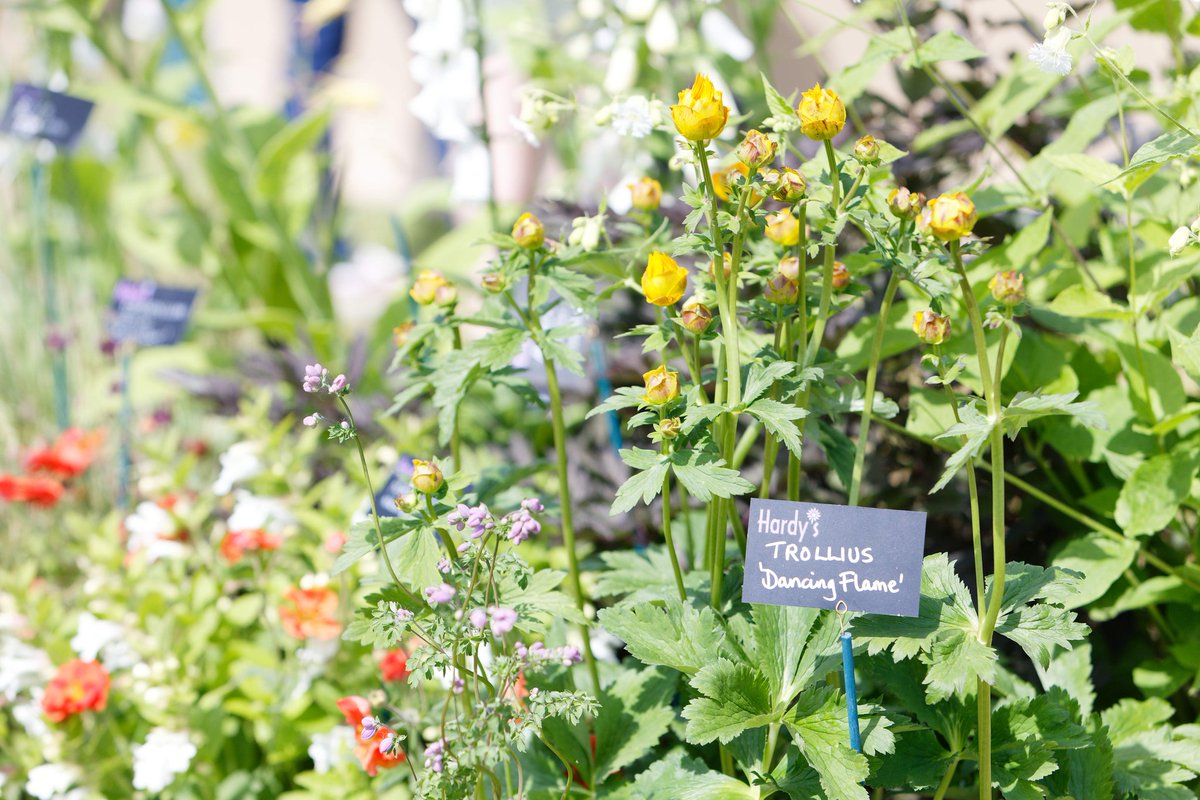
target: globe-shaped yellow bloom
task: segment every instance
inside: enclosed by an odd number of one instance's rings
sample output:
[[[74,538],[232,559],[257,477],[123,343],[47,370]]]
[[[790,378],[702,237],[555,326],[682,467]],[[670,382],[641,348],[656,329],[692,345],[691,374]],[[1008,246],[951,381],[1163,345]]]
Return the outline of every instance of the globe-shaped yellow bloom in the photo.
[[[944,194],[928,202],[928,218],[925,222],[927,229],[941,241],[955,241],[969,234],[972,230],[977,219],[975,205],[965,193]]]
[[[644,373],[645,391],[643,398],[645,402],[655,405],[663,405],[673,400],[679,396],[679,389],[678,374],[667,370],[665,366],[661,366],[653,370]]]
[[[679,102],[671,107],[672,118],[678,132],[690,141],[705,141],[717,137],[723,130],[728,120],[729,110],[723,103],[723,94],[716,90],[710,79],[705,74],[697,74],[692,86],[680,92],[678,96]]]
[[[948,316],[940,315],[932,311],[916,311],[913,318],[913,329],[920,339],[929,345],[941,345],[950,335],[950,320]]]
[[[653,211],[660,207],[663,191],[660,182],[650,177],[643,177],[629,186],[631,193],[631,203],[633,207],[643,211]]]
[[[784,210],[767,216],[765,232],[766,237],[777,244],[787,247],[795,246],[799,241],[800,228],[799,221],[790,211]]]
[[[642,277],[641,284],[647,301],[657,306],[671,306],[680,300],[686,289],[688,278],[688,271],[676,263],[671,257],[661,252],[652,252],[649,257],[646,269]]]
[[[521,247],[529,249],[539,248],[544,243],[545,235],[545,229],[539,218],[529,212],[525,212],[519,217],[512,230],[512,235],[517,244]]]
[[[812,139],[821,141],[831,139],[841,131],[846,121],[846,112],[843,102],[836,93],[817,84],[810,90],[802,93],[800,103],[797,109],[802,133]]]

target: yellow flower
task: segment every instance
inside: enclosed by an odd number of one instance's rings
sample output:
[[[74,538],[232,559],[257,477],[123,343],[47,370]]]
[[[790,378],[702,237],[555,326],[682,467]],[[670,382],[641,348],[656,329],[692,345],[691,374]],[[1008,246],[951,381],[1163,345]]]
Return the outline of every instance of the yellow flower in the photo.
[[[887,204],[892,213],[899,219],[914,220],[919,216],[926,201],[925,195],[919,192],[913,193],[903,187],[898,187],[890,192],[887,198]]]
[[[522,248],[533,249],[540,247],[543,243],[545,238],[545,228],[539,218],[526,211],[519,217],[512,230],[512,235],[517,244]]]
[[[677,373],[668,371],[664,365],[644,373],[645,393],[643,397],[644,401],[653,405],[663,405],[673,400],[679,396],[679,386]]]
[[[438,272],[424,269],[419,275],[410,291],[410,297],[420,305],[430,305],[439,300],[439,294],[444,295],[447,288],[453,288],[445,278]]]
[[[661,202],[663,190],[659,181],[649,177],[643,177],[635,183],[629,185],[631,192],[633,207],[643,211],[652,211],[657,209]]]
[[[757,130],[751,130],[745,134],[742,142],[736,147],[736,154],[740,162],[750,168],[757,169],[770,163],[775,157],[777,145],[770,137]]]
[[[767,224],[765,230],[765,234],[767,238],[783,246],[795,246],[799,241],[799,220],[787,210],[768,215],[766,219]]]
[[[693,296],[683,306],[681,316],[681,322],[684,328],[695,334],[703,334],[712,323],[713,315],[710,309]]]
[[[688,273],[686,269],[678,265],[671,257],[661,252],[652,252],[649,257],[646,269],[642,277],[641,284],[647,301],[658,306],[672,306],[682,297],[687,285]]]
[[[731,183],[736,174],[749,177],[749,168],[739,161],[727,167],[714,171],[712,175],[715,195],[723,201],[729,201],[731,196]],[[762,195],[752,190],[747,202],[752,206],[757,206],[762,199]]]
[[[703,141],[715,138],[722,132],[728,120],[729,110],[723,103],[723,94],[715,89],[710,79],[705,74],[697,74],[693,85],[679,93],[677,105],[671,106],[672,119],[678,132],[690,141]]]
[[[818,84],[801,95],[801,101],[797,110],[803,134],[815,140],[829,140],[843,129],[846,119],[846,113],[844,105],[839,96],[831,90],[824,89]]]
[[[1013,306],[1020,304],[1025,300],[1025,293],[1024,278],[1022,274],[1014,271],[1005,271],[996,274],[989,282],[988,286],[993,298],[1004,305]]]
[[[948,316],[943,316],[931,311],[916,311],[913,318],[913,330],[923,342],[932,345],[939,345],[950,336],[950,320]]]
[[[850,274],[844,263],[835,260],[832,273],[832,287],[839,290],[844,289],[850,282]]]
[[[444,476],[438,467],[430,462],[413,459],[413,474],[410,482],[414,490],[423,494],[434,494],[444,485]]]
[[[937,238],[947,242],[957,240],[971,233],[977,218],[975,205],[966,194],[959,192],[951,194],[944,194],[929,201],[927,227]]]
[[[764,182],[770,191],[773,198],[781,202],[790,203],[795,203],[804,197],[807,188],[805,179],[797,170],[790,168],[784,168],[780,170],[768,170],[763,173]]]
[[[876,139],[872,135],[868,134],[857,140],[853,149],[853,156],[864,165],[874,165],[880,163],[880,147]]]

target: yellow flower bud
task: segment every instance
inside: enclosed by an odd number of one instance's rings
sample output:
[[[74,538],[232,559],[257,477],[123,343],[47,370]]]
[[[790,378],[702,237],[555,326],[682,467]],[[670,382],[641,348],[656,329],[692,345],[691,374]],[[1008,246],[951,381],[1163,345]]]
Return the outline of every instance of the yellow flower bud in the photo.
[[[723,262],[723,278],[727,281],[731,278],[732,272],[732,258],[730,252],[724,252],[722,260]],[[715,258],[710,261],[708,272],[709,276],[714,282],[717,280],[715,268],[716,266],[716,260]]]
[[[663,439],[671,440],[677,437],[680,431],[682,423],[679,417],[674,417],[661,420],[655,427],[657,431]]]
[[[890,192],[887,199],[887,204],[892,213],[899,219],[914,220],[919,216],[926,202],[925,194],[919,192],[913,193],[903,187],[898,187]]]
[[[740,162],[750,168],[756,169],[768,164],[775,158],[777,145],[770,137],[757,130],[751,130],[746,133],[742,141],[736,149],[736,154]]]
[[[943,316],[931,311],[916,311],[913,318],[913,330],[923,342],[932,345],[941,345],[950,335],[950,320],[948,316]]]
[[[424,270],[419,275],[409,293],[413,300],[422,305],[431,305],[438,300],[438,291],[451,285],[440,273],[429,270]]]
[[[1013,271],[1004,271],[997,274],[991,278],[988,285],[990,292],[995,300],[1007,306],[1014,306],[1023,302],[1026,298],[1023,274]]]
[[[416,509],[418,504],[418,500],[417,496],[413,491],[394,498],[394,503],[398,510],[405,512],[410,512]]]
[[[402,349],[406,346],[409,335],[414,326],[413,322],[409,321],[397,326],[393,327],[393,342],[398,349]]]
[[[805,179],[797,170],[790,168],[784,168],[780,170],[768,170],[763,173],[764,182],[770,191],[773,198],[781,202],[792,204],[797,202],[804,197],[807,188]]]
[[[766,219],[767,224],[765,230],[766,237],[777,244],[784,246],[795,246],[799,241],[800,230],[798,219],[792,215],[790,211],[785,210],[768,215]]]
[[[410,482],[413,489],[420,493],[428,495],[436,493],[444,484],[444,476],[438,467],[431,462],[413,459],[413,474]]]
[[[642,177],[635,183],[629,185],[632,198],[632,206],[643,211],[654,211],[660,206],[663,192],[661,184],[655,179],[648,177]]]
[[[926,225],[930,232],[943,241],[955,241],[967,235],[972,231],[977,218],[975,205],[965,193],[944,194],[929,201]]]
[[[850,274],[846,266],[841,261],[835,261],[833,266],[832,277],[832,288],[839,290],[843,289],[849,285],[851,278]]]
[[[540,219],[529,212],[524,212],[518,219],[512,229],[512,235],[517,244],[521,247],[529,249],[535,249],[541,246],[545,239],[545,232],[544,227]]]
[[[713,315],[710,309],[693,296],[683,305],[681,316],[681,322],[684,328],[695,334],[703,334],[712,323]]]
[[[798,294],[798,284],[796,280],[789,277],[781,271],[776,271],[770,277],[764,286],[763,297],[769,302],[780,305],[789,305],[796,302]]]
[[[728,120],[729,110],[723,103],[723,93],[716,90],[710,79],[705,74],[697,74],[692,86],[679,92],[678,104],[671,106],[671,115],[677,131],[690,141],[703,141],[715,138],[722,132]]]
[[[787,256],[779,260],[779,265],[776,269],[795,281],[800,281],[800,260],[794,256]]]
[[[679,396],[679,385],[677,373],[668,371],[664,365],[644,373],[645,393],[643,397],[644,401],[653,405],[665,405]]]
[[[872,135],[868,134],[860,138],[856,143],[853,150],[853,155],[860,163],[870,166],[878,164],[880,160],[880,148],[878,143]]]
[[[720,200],[728,202],[731,196],[731,185],[737,174],[745,177],[749,177],[749,168],[739,161],[727,167],[714,171],[712,175],[715,193]],[[761,194],[752,190],[747,202],[752,206],[757,206],[763,198]]]
[[[845,125],[846,115],[844,104],[836,93],[817,85],[801,95],[801,101],[797,111],[800,120],[801,130],[803,134],[815,140],[829,140],[840,132]]]
[[[489,272],[481,276],[480,282],[482,287],[490,293],[495,294],[502,293],[507,287],[507,282],[505,277],[502,273],[494,272]]]
[[[652,252],[649,257],[646,269],[642,277],[641,284],[647,301],[655,305],[662,306],[674,305],[683,295],[687,285],[688,273],[686,269],[678,265],[671,257],[661,252]]]

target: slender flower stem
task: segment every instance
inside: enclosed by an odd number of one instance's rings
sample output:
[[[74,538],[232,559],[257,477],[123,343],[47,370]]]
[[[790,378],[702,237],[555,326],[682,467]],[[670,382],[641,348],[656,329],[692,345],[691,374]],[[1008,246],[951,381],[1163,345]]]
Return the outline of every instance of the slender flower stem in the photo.
[[[861,415],[848,499],[849,506],[857,506],[859,502],[866,447],[869,435],[873,412],[875,389],[884,336],[887,328],[889,313],[900,282],[900,274],[898,270],[893,270],[889,278],[880,307],[878,320],[872,343],[867,370],[863,409]]]
[[[678,556],[673,540],[671,522],[671,499],[670,474],[669,469],[663,480],[662,495],[662,523],[665,542],[670,557],[676,585],[681,602],[687,604],[687,598]],[[664,439],[661,452],[664,457],[670,455],[670,445]]]
[[[461,426],[460,422],[461,410],[457,408],[454,415],[453,428],[451,438],[451,454],[455,471],[461,472],[463,468],[461,457]],[[457,324],[452,324],[453,344],[455,351],[461,350],[463,345],[461,331]]]
[[[957,767],[960,761],[960,757],[955,757],[950,762],[933,796],[933,800],[943,800],[952,781]]]
[[[799,335],[795,342],[789,347],[787,356],[789,360],[796,361],[797,355],[793,348],[798,347],[799,352],[805,352],[807,348],[807,326],[808,322],[807,289],[807,201],[801,200],[797,205],[797,215],[799,226],[799,239],[797,245],[796,256],[798,260],[798,295],[797,320],[799,331]]]

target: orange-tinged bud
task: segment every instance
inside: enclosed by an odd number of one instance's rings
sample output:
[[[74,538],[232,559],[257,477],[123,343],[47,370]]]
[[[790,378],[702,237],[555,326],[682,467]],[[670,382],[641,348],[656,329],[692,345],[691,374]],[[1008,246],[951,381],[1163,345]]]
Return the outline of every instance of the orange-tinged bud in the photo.
[[[868,166],[872,166],[880,163],[880,147],[876,139],[872,135],[868,134],[857,140],[853,149],[853,156],[861,163]]]
[[[955,241],[967,235],[972,231],[977,218],[975,205],[966,194],[960,193],[944,194],[928,202],[928,218],[925,222],[928,230],[941,241]]]
[[[495,294],[502,293],[507,287],[507,282],[503,273],[489,272],[481,276],[480,282],[482,287],[490,293]]]
[[[1005,271],[996,274],[989,282],[989,290],[996,301],[1008,306],[1020,305],[1025,299],[1026,295],[1023,274],[1013,271]]]
[[[763,173],[764,182],[770,191],[772,198],[781,202],[793,204],[804,198],[807,188],[806,181],[801,173],[791,168],[784,168],[780,170],[768,170]]]
[[[746,133],[742,141],[736,149],[736,154],[740,162],[749,168],[757,169],[768,164],[775,158],[777,147],[776,143],[767,135],[757,130],[753,129]]]
[[[887,199],[887,204],[891,212],[899,219],[914,220],[919,216],[926,202],[925,194],[919,192],[914,193],[903,187],[898,187],[890,192]]]
[[[800,263],[798,258],[794,256],[789,256],[780,260],[777,271],[783,274],[793,281],[798,281],[800,273]]]
[[[769,302],[780,305],[787,305],[795,303],[798,295],[798,282],[779,271],[775,271],[770,277],[764,286],[763,297]]]
[[[428,495],[436,493],[444,484],[444,475],[437,466],[431,462],[413,459],[413,474],[410,482],[413,489],[420,493]]]
[[[650,177],[643,177],[629,186],[631,193],[633,207],[643,211],[652,211],[658,209],[661,203],[663,191],[660,182]]]
[[[681,315],[681,322],[684,328],[695,334],[703,334],[711,325],[713,318],[711,310],[705,305],[693,297],[684,304]]]
[[[667,440],[671,440],[677,437],[680,432],[682,423],[679,417],[674,417],[661,420],[655,427],[662,438]]]
[[[913,330],[923,342],[932,345],[941,345],[950,335],[950,320],[948,316],[940,315],[932,311],[916,311],[913,318]]]
[[[834,289],[841,290],[845,288],[849,285],[851,278],[850,274],[843,262],[835,261],[833,266],[832,277],[832,285]]]

